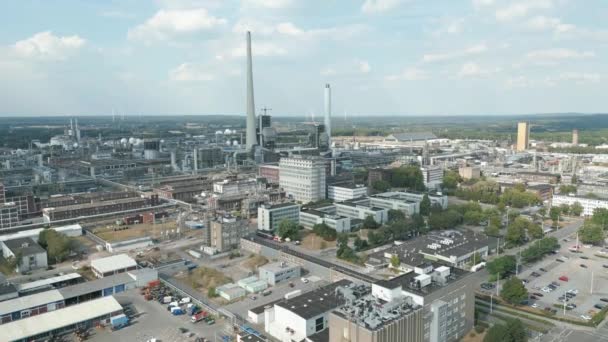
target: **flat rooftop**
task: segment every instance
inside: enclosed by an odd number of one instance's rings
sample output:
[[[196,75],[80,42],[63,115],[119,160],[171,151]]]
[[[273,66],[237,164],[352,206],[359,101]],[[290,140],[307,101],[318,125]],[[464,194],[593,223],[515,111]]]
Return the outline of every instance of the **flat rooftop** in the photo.
[[[86,282],[73,285],[58,289],[62,296],[62,297],[67,299],[89,294],[98,291],[120,285],[134,282],[135,281],[127,272],[122,273]]]
[[[89,208],[101,207],[114,205],[119,204],[137,202],[144,202],[148,199],[139,197],[132,197],[128,198],[118,199],[99,202],[87,203],[60,207],[54,208],[50,207],[48,208],[44,208],[43,211],[52,211],[57,212],[66,211],[70,211]]]
[[[296,314],[305,319],[309,319],[319,315],[330,311],[339,306],[341,299],[336,294],[335,288],[349,285],[353,282],[344,279],[339,281],[289,299],[284,299],[276,303],[275,306],[279,306]]]
[[[275,273],[282,271],[299,268],[301,266],[299,266],[295,264],[284,262],[273,262],[275,263],[270,263],[259,267],[259,269],[262,269]]]
[[[53,285],[53,284],[71,280],[76,279],[82,278],[81,274],[75,273],[71,273],[63,275],[35,281],[22,284],[16,284],[17,289],[21,292],[29,291],[30,290],[49,285]]]
[[[51,290],[47,291],[38,293],[27,296],[20,297],[0,302],[0,316],[14,312],[20,311],[31,308],[49,304],[50,303],[63,301],[64,299],[63,295],[57,290]]]
[[[49,312],[20,320],[7,323],[2,325],[2,341],[16,341],[42,334],[99,317],[106,316],[116,312],[122,311],[122,307],[112,296],[108,296]]]
[[[419,289],[415,285],[415,278],[420,275],[414,272],[412,272],[398,276],[388,280],[378,280],[375,284],[386,288],[393,289],[400,286],[402,290],[422,296],[426,296],[467,276],[474,273],[466,271],[454,267],[450,267],[450,274],[445,284],[441,284],[433,282],[426,286]],[[438,267],[445,266],[439,263],[432,263],[434,269]]]
[[[111,271],[123,269],[131,267],[137,267],[137,262],[126,254],[119,254],[115,255],[98,259],[91,261],[91,267],[102,273],[111,272]]]

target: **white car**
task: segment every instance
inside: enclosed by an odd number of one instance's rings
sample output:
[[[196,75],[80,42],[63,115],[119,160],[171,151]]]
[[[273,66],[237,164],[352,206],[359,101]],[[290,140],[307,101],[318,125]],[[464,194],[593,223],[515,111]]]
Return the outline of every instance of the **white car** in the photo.
[[[551,289],[547,287],[545,287],[541,289],[541,291],[547,293],[551,292]]]
[[[591,317],[587,315],[584,315],[584,314],[580,316],[582,319],[587,320],[591,320]]]
[[[310,281],[308,279],[303,277],[302,279],[301,277],[301,281],[306,284],[307,283]]]
[[[530,306],[533,308],[539,308],[539,305],[536,303],[535,303]]]

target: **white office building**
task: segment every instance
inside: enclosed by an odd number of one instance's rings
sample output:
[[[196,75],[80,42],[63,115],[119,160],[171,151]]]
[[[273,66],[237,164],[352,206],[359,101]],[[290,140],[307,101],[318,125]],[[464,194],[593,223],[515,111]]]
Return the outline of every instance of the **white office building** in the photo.
[[[284,220],[288,220],[299,224],[299,219],[300,205],[293,203],[282,203],[284,204],[272,205],[261,205],[258,209],[258,230],[271,231],[278,229],[280,222]]]
[[[305,203],[321,200],[326,198],[326,181],[325,160],[319,157],[303,156],[298,157],[292,157],[282,158],[279,163],[279,179],[280,187],[284,189],[287,195],[300,202]]]
[[[410,201],[420,203],[424,197],[425,193],[419,192],[408,191],[406,192],[390,192],[380,193],[373,196],[374,198],[391,199],[389,200],[409,202]],[[432,205],[437,205],[441,206],[445,210],[448,206],[448,196],[440,193],[431,193],[427,194]]]
[[[601,208],[608,209],[608,199],[603,199],[591,198],[575,196],[565,195],[553,195],[552,204],[554,206],[559,206],[563,204],[566,204],[570,206],[575,203],[580,203],[583,208],[582,216],[592,216],[595,209]]]
[[[324,224],[340,233],[343,232],[350,232],[351,228],[351,219],[348,217],[331,214],[319,210],[311,209],[300,210],[299,222],[304,228],[311,229],[316,225],[325,223]]]
[[[360,185],[343,186],[333,185],[328,185],[328,198],[336,202],[351,200],[357,198],[363,197],[367,195],[367,187]]]
[[[438,189],[443,181],[443,171],[442,167],[429,165],[430,166],[425,166],[420,168],[423,175],[424,184],[427,188],[432,189]]]

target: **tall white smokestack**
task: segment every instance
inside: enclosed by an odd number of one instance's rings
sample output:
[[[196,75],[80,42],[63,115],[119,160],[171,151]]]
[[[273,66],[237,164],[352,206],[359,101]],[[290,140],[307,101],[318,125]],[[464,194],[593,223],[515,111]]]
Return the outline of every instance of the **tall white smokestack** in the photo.
[[[326,84],[325,87],[324,97],[325,103],[325,114],[324,121],[325,129],[329,138],[329,143],[331,143],[331,91],[330,84]]]
[[[246,110],[247,114],[246,125],[246,149],[251,150],[256,143],[256,134],[255,111],[254,97],[253,80],[252,60],[251,43],[251,33],[248,31],[246,35],[246,42],[247,68],[247,97]]]

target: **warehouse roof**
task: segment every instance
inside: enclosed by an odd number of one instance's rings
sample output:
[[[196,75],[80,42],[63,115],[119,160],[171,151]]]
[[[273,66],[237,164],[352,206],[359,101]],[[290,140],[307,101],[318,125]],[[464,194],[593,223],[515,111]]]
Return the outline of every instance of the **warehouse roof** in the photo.
[[[398,141],[413,141],[430,140],[437,139],[437,136],[430,132],[406,132],[404,133],[397,133],[389,135],[386,139],[394,139]]]
[[[111,272],[117,270],[124,269],[137,266],[137,262],[126,254],[117,254],[109,257],[98,259],[91,261],[91,267],[95,269],[101,273]]]
[[[78,323],[87,321],[99,317],[108,315],[114,312],[121,311],[123,307],[113,297],[108,296],[62,309],[7,323],[2,325],[2,339],[6,341],[15,341],[49,332]]]
[[[27,309],[49,304],[54,302],[63,301],[64,298],[61,293],[57,290],[51,290],[27,296],[20,297],[5,301],[0,302],[0,316],[10,313]]]
[[[61,275],[54,277],[48,278],[17,285],[18,290],[22,292],[41,287],[54,284],[79,278],[83,278],[80,274],[76,273],[70,273],[68,274]]]
[[[108,288],[113,287],[119,285],[131,283],[136,281],[127,273],[121,273],[115,275],[102,278],[66,287],[59,289],[64,298],[71,298],[79,296],[85,295]]]

